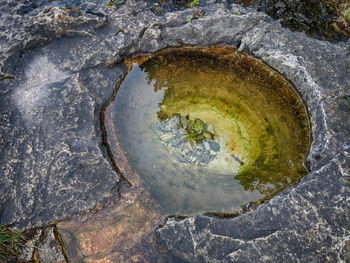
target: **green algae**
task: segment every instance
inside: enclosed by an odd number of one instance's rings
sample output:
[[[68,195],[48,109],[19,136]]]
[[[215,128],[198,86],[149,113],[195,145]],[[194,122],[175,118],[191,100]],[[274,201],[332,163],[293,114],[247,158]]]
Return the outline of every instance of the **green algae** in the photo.
[[[20,253],[25,242],[25,238],[22,231],[16,230],[4,225],[0,225],[0,260],[8,261],[15,260],[15,259]]]
[[[221,54],[208,54],[201,50],[193,51],[164,52],[151,58],[141,66],[148,75],[148,81],[154,83],[155,91],[164,89],[164,98],[160,105],[161,111],[169,116],[178,113],[184,116],[188,114],[192,117],[201,119],[205,122],[212,123],[216,130],[217,136],[224,140],[227,149],[236,157],[242,160],[238,172],[234,177],[248,191],[258,190],[262,195],[267,196],[278,192],[295,183],[306,174],[304,163],[309,147],[309,125],[306,111],[301,100],[291,86],[279,75],[264,65],[259,61],[233,52]]]
[[[89,213],[71,220],[58,223],[57,228],[61,234],[60,243],[65,242],[69,259],[75,262],[161,262],[158,248],[153,240],[154,230],[163,223],[168,216],[183,219],[188,215],[204,214],[226,218],[234,218],[249,210],[248,201],[257,206],[268,198],[299,180],[305,173],[304,163],[309,145],[309,125],[305,109],[301,101],[290,85],[280,76],[259,61],[238,53],[233,49],[183,49],[167,50],[150,57],[144,56],[135,58],[138,65],[129,66],[129,72],[116,88],[116,95],[103,111],[103,124],[105,137],[109,153],[117,170],[130,185],[117,186],[121,197],[116,205],[93,214]],[[227,145],[219,150],[219,156],[205,167],[180,163],[167,151],[154,131],[156,124],[172,118],[173,114],[181,117],[183,128],[188,126],[197,131],[204,131],[205,124],[212,123],[215,140],[220,140]],[[242,209],[234,209],[242,205]]]
[[[307,173],[304,164],[310,145],[309,122],[306,110],[299,96],[288,82],[281,76],[259,60],[240,53],[236,49],[223,47],[207,48],[192,48],[167,49],[153,55],[143,54],[124,61],[130,70],[118,88],[111,110],[114,133],[118,142],[118,156],[122,154],[123,158],[115,158],[116,164],[120,171],[128,171],[124,176],[130,180],[136,173],[142,180],[141,185],[160,206],[162,215],[193,215],[210,211],[230,213],[241,205],[249,202],[260,203],[295,183]],[[177,129],[160,133],[160,129],[168,126],[158,124],[169,121],[172,116],[182,117],[184,127],[190,121],[199,123],[198,132],[207,124],[211,123],[218,150],[214,158],[207,162],[207,146],[199,144],[187,150],[183,143],[178,144]]]
[[[189,142],[192,145],[203,142],[203,141],[214,140],[215,133],[213,128],[211,124],[204,121],[199,118],[194,119],[190,119],[189,114],[185,116],[181,116],[181,114],[177,113],[176,113],[171,117],[173,117],[177,116],[179,120],[177,124],[179,129],[183,129],[186,131],[187,135],[186,134],[185,140]],[[163,119],[167,114],[160,111],[158,115],[159,119]]]

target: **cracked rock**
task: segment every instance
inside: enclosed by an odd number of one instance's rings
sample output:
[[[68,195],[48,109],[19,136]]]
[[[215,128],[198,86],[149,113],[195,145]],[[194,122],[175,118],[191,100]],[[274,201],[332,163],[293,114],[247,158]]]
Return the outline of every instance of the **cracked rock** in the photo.
[[[63,254],[62,253],[62,249],[59,243],[56,239],[54,233],[54,229],[51,227],[44,231],[42,240],[38,245],[37,249],[36,250],[36,257],[39,262],[52,263],[66,263],[66,261]]]

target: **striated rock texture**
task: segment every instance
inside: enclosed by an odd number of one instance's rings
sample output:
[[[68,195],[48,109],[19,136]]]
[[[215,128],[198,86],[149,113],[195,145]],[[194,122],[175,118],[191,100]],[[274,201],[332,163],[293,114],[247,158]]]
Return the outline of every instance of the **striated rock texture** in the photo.
[[[36,260],[37,262],[58,263],[62,263],[67,262],[63,254],[63,251],[61,246],[55,235],[56,228],[49,227],[45,229],[31,229],[32,235],[32,239],[27,241],[23,246],[20,254],[17,259],[17,262],[25,263],[28,262],[32,262]]]
[[[350,219],[349,211],[350,161],[350,104],[346,96],[350,96],[350,41],[332,43],[311,38],[302,33],[291,32],[263,13],[221,1],[201,1],[199,6],[192,8],[138,0],[126,1],[115,8],[106,5],[106,1],[89,1],[1,1],[0,9],[0,224],[13,224],[19,227],[40,226],[103,206],[117,199],[116,185],[120,182],[120,175],[113,169],[103,143],[100,122],[101,106],[108,101],[121,75],[127,71],[120,63],[122,58],[137,52],[153,52],[170,46],[215,44],[236,46],[238,50],[258,57],[285,76],[296,88],[306,103],[312,123],[313,142],[308,159],[310,172],[298,185],[283,192],[255,210],[236,218],[225,219],[201,215],[180,221],[169,220],[156,233],[168,262],[274,262],[278,261],[292,262],[349,261]],[[206,13],[202,18],[193,14],[200,10]]]
[[[37,246],[35,257],[40,262],[48,262],[61,263],[65,263],[66,261],[62,252],[62,250],[59,243],[55,237],[53,228],[49,228],[44,231],[42,238],[42,240]]]

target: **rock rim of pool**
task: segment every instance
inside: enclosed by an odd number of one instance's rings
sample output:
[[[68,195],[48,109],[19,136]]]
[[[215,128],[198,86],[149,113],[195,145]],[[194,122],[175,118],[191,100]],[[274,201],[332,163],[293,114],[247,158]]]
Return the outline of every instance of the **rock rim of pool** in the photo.
[[[350,127],[350,56],[349,51],[350,41],[334,43],[311,38],[303,33],[290,31],[266,15],[255,10],[224,2],[207,1],[194,8],[178,8],[171,5],[136,0],[124,2],[115,10],[102,1],[86,1],[73,7],[64,2],[34,4],[8,1],[1,3],[0,14],[0,140],[1,144],[0,201],[0,223],[23,228],[42,226],[90,211],[95,211],[118,200],[118,186],[122,181],[112,164],[102,140],[100,113],[103,105],[109,101],[121,76],[128,70],[121,62],[124,57],[141,52],[156,52],[167,47],[220,45],[237,47],[239,51],[260,59],[284,76],[296,89],[304,100],[310,115],[313,141],[307,160],[310,171],[298,184],[285,190],[254,210],[234,218],[224,218],[208,215],[200,215],[181,220],[170,218],[155,233],[168,261],[181,262],[217,262],[282,261],[291,262],[350,261],[350,200]],[[194,11],[205,12],[203,17],[194,16]]]

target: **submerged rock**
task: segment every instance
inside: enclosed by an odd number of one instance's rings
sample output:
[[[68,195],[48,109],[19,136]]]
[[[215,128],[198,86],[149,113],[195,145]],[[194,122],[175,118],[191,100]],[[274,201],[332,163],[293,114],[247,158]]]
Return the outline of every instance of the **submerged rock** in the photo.
[[[186,163],[197,165],[205,166],[209,164],[209,162],[215,159],[216,154],[212,156],[210,152],[215,151],[215,152],[219,151],[220,147],[218,143],[209,140],[209,143],[205,140],[191,144],[187,141],[186,136],[188,136],[185,128],[178,128],[179,118],[175,117],[170,119],[157,122],[157,132],[162,144],[166,146],[169,152],[174,156],[180,161]]]
[[[220,146],[217,142],[209,141],[210,149],[216,152],[218,152],[220,150]]]

